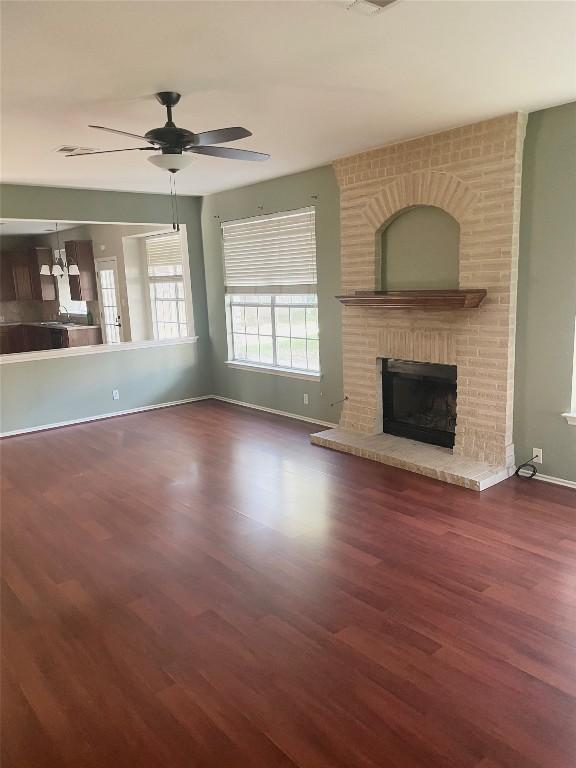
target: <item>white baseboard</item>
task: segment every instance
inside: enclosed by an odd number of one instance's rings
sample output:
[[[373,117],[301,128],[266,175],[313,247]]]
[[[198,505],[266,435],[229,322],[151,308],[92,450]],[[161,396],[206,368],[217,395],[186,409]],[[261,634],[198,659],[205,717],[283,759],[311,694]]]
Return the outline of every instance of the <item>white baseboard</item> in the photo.
[[[576,481],[567,480],[565,479],[552,476],[545,475],[538,473],[532,479],[538,480],[544,482],[562,486],[570,488],[576,489]],[[523,473],[519,476],[524,477],[529,477],[529,475]]]
[[[205,395],[196,397],[139,407],[86,417],[9,431],[0,433],[0,438],[5,438],[30,433],[95,421],[157,409],[211,399],[291,418],[329,427],[337,426],[337,424],[321,421],[303,416],[269,408],[215,395]]]
[[[179,405],[213,398],[209,395],[196,397],[139,407],[108,413],[59,422],[41,425],[28,428],[13,430],[0,433],[0,438],[3,438],[68,426],[95,421],[157,409]]]
[[[567,480],[565,479],[547,475],[537,474],[534,479],[549,483],[563,486],[571,488],[576,489],[576,481]]]
[[[222,396],[212,395],[210,399],[212,399],[252,409],[290,418],[328,427],[335,427],[339,425],[337,423],[327,422],[304,416],[266,407],[241,401],[236,400]]]

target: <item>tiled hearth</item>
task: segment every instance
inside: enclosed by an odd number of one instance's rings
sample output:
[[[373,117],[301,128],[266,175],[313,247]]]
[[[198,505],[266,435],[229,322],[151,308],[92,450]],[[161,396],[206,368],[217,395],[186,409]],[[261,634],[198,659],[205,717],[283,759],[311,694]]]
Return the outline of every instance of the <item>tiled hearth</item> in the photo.
[[[312,443],[413,472],[478,491],[483,490],[505,479],[511,474],[506,467],[495,467],[477,460],[453,455],[452,450],[445,448],[387,434],[369,435],[344,430],[338,427],[311,435]]]
[[[379,236],[383,228],[401,211],[415,205],[434,205],[450,213],[460,224],[459,283],[460,289],[487,289],[487,296],[478,308],[445,311],[425,309],[403,310],[356,306],[343,306],[343,352],[345,401],[339,428],[312,437],[315,442],[481,490],[474,477],[503,479],[514,470],[512,427],[517,269],[522,149],[526,116],[514,114],[389,146],[336,161],[335,165],[341,196],[342,294],[380,290]],[[457,365],[457,417],[454,451],[383,434],[379,358],[390,358]]]

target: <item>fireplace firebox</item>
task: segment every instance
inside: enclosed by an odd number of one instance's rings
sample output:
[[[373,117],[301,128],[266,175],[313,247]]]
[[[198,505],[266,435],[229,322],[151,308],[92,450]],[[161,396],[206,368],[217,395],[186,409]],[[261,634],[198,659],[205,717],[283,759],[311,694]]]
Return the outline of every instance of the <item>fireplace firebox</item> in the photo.
[[[425,363],[388,358],[382,360],[383,432],[441,446],[453,448],[454,444],[456,420],[456,366],[450,365]]]

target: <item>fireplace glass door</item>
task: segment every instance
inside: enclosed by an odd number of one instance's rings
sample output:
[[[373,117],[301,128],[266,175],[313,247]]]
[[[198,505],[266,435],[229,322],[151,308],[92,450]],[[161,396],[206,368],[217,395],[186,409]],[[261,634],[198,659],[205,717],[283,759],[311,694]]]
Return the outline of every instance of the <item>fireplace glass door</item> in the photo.
[[[451,448],[454,444],[456,420],[456,366],[425,363],[392,359],[382,359],[383,432]]]

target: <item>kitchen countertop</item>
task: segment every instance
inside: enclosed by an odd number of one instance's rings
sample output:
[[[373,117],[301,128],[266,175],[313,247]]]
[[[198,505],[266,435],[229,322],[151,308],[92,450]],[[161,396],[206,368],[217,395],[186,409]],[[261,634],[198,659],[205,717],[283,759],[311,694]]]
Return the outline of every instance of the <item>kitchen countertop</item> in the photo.
[[[93,325],[74,323],[46,322],[39,322],[17,321],[12,322],[8,321],[0,321],[0,327],[6,327],[23,325],[26,326],[41,327],[49,329],[74,331],[73,330],[101,328],[99,325]]]

